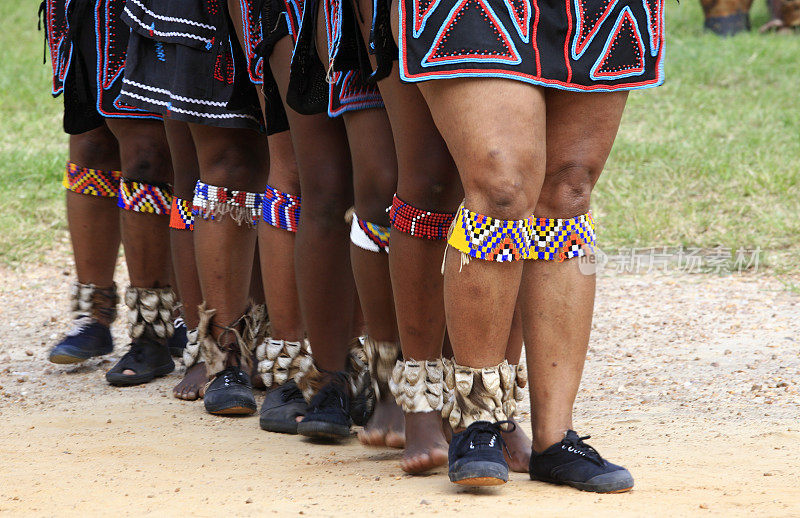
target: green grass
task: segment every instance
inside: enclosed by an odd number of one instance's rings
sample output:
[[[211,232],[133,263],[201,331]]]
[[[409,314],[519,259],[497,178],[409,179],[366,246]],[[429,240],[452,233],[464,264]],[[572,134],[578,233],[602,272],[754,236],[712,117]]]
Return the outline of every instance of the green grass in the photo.
[[[702,32],[702,13],[698,1],[685,0],[680,4],[667,0],[667,32],[666,85],[656,89],[632,93],[617,142],[596,190],[594,204],[599,223],[600,244],[605,248],[663,246],[750,248],[760,246],[790,260],[787,267],[798,266],[800,223],[800,110],[797,106],[800,36],[751,33],[724,39]],[[42,35],[35,30],[36,1],[1,2],[0,61],[0,196],[0,262],[7,264],[43,258],[48,250],[64,240],[63,192],[58,183],[66,160],[66,138],[61,131],[61,101],[49,97],[49,65],[42,65]],[[752,13],[754,28],[768,20],[763,0],[757,1]]]

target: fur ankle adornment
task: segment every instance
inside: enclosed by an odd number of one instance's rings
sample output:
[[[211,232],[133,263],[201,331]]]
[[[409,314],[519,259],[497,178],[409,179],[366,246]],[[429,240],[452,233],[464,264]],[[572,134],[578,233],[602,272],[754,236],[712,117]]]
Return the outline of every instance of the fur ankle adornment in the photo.
[[[463,429],[477,421],[487,421],[492,422],[509,420],[513,415],[508,410],[515,410],[513,372],[512,367],[505,360],[497,366],[481,368],[474,368],[459,365],[451,361],[445,362],[445,385],[450,393],[449,400],[444,404],[443,417],[447,418],[453,429]]]
[[[187,343],[183,353],[183,358],[184,364],[187,369],[195,364],[203,361],[198,340],[198,329],[192,329],[187,332]]]
[[[400,344],[396,342],[378,341],[368,336],[365,336],[363,349],[369,369],[369,373],[375,393],[375,397],[378,399],[391,393],[389,386],[390,380],[392,376],[394,368],[401,356],[401,349]]]
[[[72,285],[70,290],[71,308],[73,319],[85,317],[89,317],[106,326],[110,326],[116,318],[117,314],[118,296],[115,283],[114,285],[113,281],[111,287],[105,288],[99,288],[93,284],[82,284],[76,281]]]
[[[126,289],[125,302],[128,308],[128,318],[130,326],[130,336],[135,339],[141,336],[148,330],[156,338],[165,339],[171,337],[174,331],[172,313],[175,303],[175,294],[171,288],[139,288],[130,286]]]
[[[226,368],[229,353],[237,356],[242,370],[249,372],[252,365],[252,356],[254,348],[253,338],[259,334],[256,327],[253,308],[248,309],[246,313],[229,325],[222,326],[212,322],[217,310],[213,309],[208,309],[204,301],[199,307],[198,342],[201,355],[205,362],[208,375],[212,377]],[[215,339],[211,332],[212,326],[223,329],[219,339]],[[233,335],[233,340],[227,342],[228,334]]]
[[[266,387],[280,386],[290,380],[294,379],[312,364],[310,353],[310,346],[307,339],[300,341],[289,341],[269,338],[256,348],[256,356],[259,361],[258,370]]]
[[[370,373],[366,354],[361,338],[353,338],[346,362],[345,370],[347,374],[351,397],[365,397],[368,405],[374,405],[374,396],[370,382]],[[326,373],[318,368],[310,355],[302,359],[299,368],[299,372],[293,377],[307,402],[314,396],[322,388]]]
[[[310,402],[314,395],[322,388],[325,377],[325,373],[318,369],[312,358],[309,357],[309,360],[302,362],[300,371],[295,376],[295,380],[306,401]]]
[[[503,385],[503,408],[509,419],[514,419],[518,420],[518,405],[524,398],[528,381],[527,368],[525,363],[521,363],[517,365],[509,364],[511,370],[509,378],[500,378]]]
[[[405,413],[415,413],[437,411],[442,411],[444,402],[444,381],[443,364],[441,359],[419,361],[411,360],[397,361],[389,383],[389,387],[397,402]]]

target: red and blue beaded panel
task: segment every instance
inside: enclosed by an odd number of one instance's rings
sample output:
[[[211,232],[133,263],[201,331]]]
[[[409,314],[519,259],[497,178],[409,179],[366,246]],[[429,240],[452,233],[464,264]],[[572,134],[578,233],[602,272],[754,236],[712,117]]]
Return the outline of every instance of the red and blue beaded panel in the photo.
[[[402,79],[410,81],[443,78],[479,76],[484,77],[506,77],[540,85],[580,91],[605,91],[656,86],[663,82],[664,17],[663,12],[664,0],[400,0],[400,58]]]

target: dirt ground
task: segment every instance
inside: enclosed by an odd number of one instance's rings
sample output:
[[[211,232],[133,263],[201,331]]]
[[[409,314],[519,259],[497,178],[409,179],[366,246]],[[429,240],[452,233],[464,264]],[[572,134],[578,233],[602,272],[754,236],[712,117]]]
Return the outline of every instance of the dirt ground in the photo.
[[[103,376],[118,354],[77,367],[52,366],[46,360],[48,346],[67,328],[66,287],[73,275],[69,268],[39,265],[20,272],[1,269],[0,302],[0,514],[14,516],[158,515],[239,516],[300,514],[314,516],[372,515],[619,516],[705,515],[800,516],[800,354],[800,296],[772,277],[757,274],[724,276],[676,274],[600,276],[596,318],[583,388],[576,406],[576,427],[580,433],[594,435],[589,442],[610,459],[629,467],[637,482],[629,494],[601,496],[529,481],[526,474],[514,474],[505,487],[473,491],[449,484],[444,469],[425,477],[408,477],[398,468],[399,450],[362,448],[355,439],[343,445],[314,444],[299,438],[262,432],[255,417],[237,419],[208,416],[199,402],[185,403],[170,396],[182,370],[143,387],[120,389],[107,386]],[[126,341],[121,323],[114,328],[119,352]],[[68,264],[67,255],[53,259],[52,264]]]

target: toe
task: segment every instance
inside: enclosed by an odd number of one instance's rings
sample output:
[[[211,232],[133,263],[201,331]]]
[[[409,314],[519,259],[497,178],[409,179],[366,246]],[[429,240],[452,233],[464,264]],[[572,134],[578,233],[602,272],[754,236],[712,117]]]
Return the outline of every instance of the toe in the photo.
[[[401,448],[405,447],[405,434],[389,430],[385,435],[384,439],[385,445],[390,447],[397,448]]]

